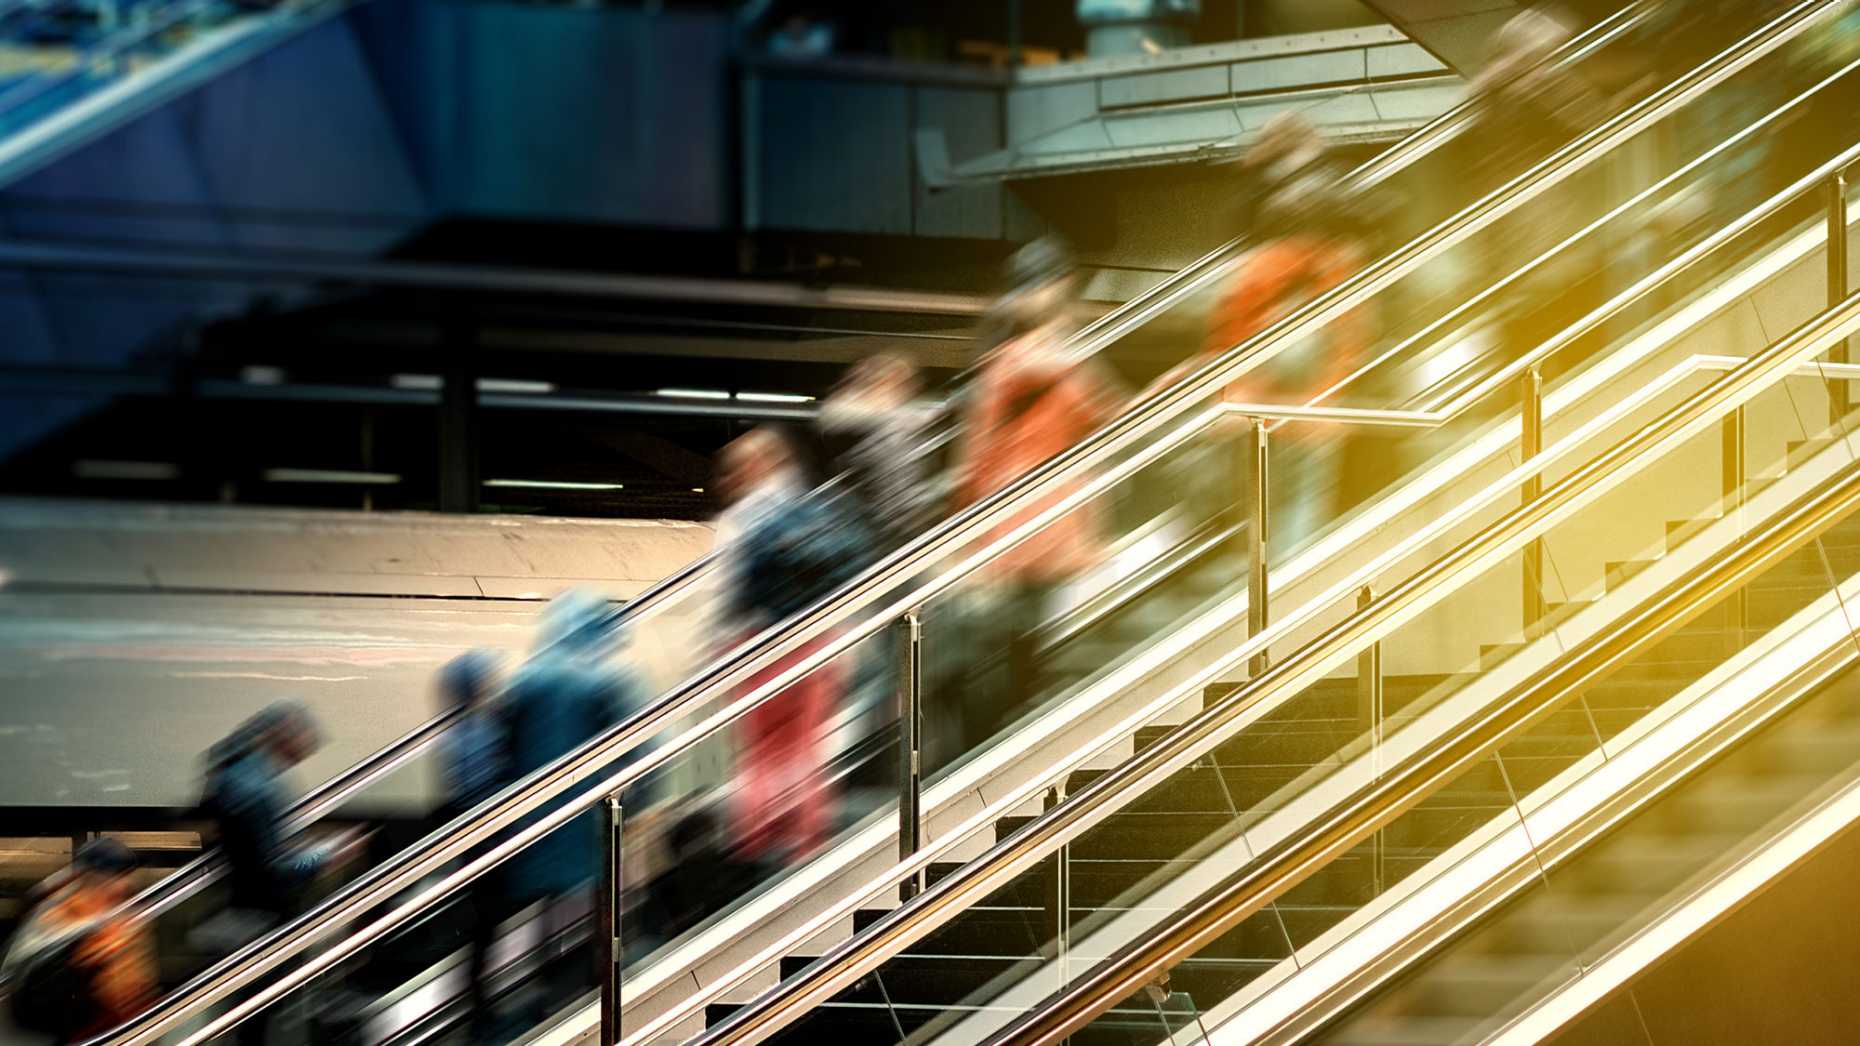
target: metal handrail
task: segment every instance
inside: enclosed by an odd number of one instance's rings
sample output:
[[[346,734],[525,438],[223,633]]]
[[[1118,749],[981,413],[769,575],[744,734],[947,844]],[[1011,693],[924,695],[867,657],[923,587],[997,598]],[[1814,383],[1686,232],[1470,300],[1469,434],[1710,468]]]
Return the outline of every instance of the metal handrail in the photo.
[[[1600,481],[1691,437],[1699,427],[1717,420],[1779,377],[1793,375],[1812,354],[1799,346],[1833,344],[1860,328],[1859,294],[1836,310],[1839,334],[1822,333],[1828,323],[1813,324],[1754,357],[1738,360],[1728,374],[1572,472],[1553,488],[1469,538],[1292,655],[1084,788],[849,941],[839,946],[693,1042],[704,1045],[752,1043],[870,971],[908,944],[995,890],[1101,820],[1203,755],[1244,724],[1241,716],[1271,708],[1297,694],[1337,664],[1443,598],[1455,577],[1473,575],[1532,540],[1573,511]],[[1516,490],[1520,473],[1538,474],[1553,464],[1545,453],[1496,479],[1489,489]],[[1251,639],[1228,659],[1239,662],[1257,644]],[[1596,424],[1619,425],[1619,414],[1598,418]],[[1720,357],[1694,357],[1710,370]],[[1335,587],[1350,592],[1361,575]]]
[[[1209,252],[1136,297],[1080,328],[1068,348],[1081,356],[1095,353],[1167,310],[1223,271],[1223,263],[1245,244],[1238,237]],[[426,748],[456,719],[457,712],[448,709],[302,796],[285,811],[285,834],[300,832]],[[1480,104],[1468,99],[1345,175],[1345,184],[1358,192],[1379,185],[1463,132],[1476,116]],[[196,858],[133,897],[126,907],[147,917],[158,915],[198,892],[224,871],[216,854],[208,853]],[[1570,64],[1580,61],[1642,23],[1658,6],[1657,0],[1639,0],[1594,26],[1546,59],[1545,64]],[[654,584],[622,608],[622,616],[632,620],[680,592],[714,564],[714,554],[706,553]]]
[[[1699,373],[1726,372],[1745,361],[1742,357],[1695,355],[1682,360],[1524,463],[1489,481],[1486,486],[1403,541],[1337,579],[1297,607],[1146,703],[1154,711],[1181,705],[1263,650],[1276,645],[1317,621],[1328,608],[1338,606],[1409,557],[1414,549],[1430,547],[1503,499],[1514,497],[1522,481],[1552,470],[1599,435],[1617,429]],[[939,834],[939,840],[873,876],[868,885],[785,932],[780,943],[767,946],[725,971],[712,972],[706,986],[632,1030],[624,1040],[629,1044],[650,1042],[690,1018],[716,995],[738,985],[804,940],[812,940],[856,909],[872,904],[895,883],[914,879],[948,851],[1018,805],[1039,795],[1049,782],[1070,772],[1061,768],[1050,775],[1031,779]],[[843,987],[872,971],[896,949],[936,929],[943,919],[959,913],[929,916],[908,934],[871,948],[850,941],[818,960],[834,967],[835,987]],[[1128,738],[1131,721],[1127,719],[1082,747],[1071,767],[1108,751],[1111,739]],[[1798,366],[1794,375],[1825,380],[1838,376],[1860,378],[1860,366],[1845,366],[1837,375],[1820,365]],[[1253,715],[1269,714],[1296,693],[1288,691],[1261,699],[1250,709]],[[1012,875],[1047,855],[1043,852],[1015,858],[1022,866],[1000,874]],[[774,991],[786,993],[801,982],[788,980]],[[1089,815],[1095,823],[1113,810]],[[1221,414],[1210,412],[1210,422]]]
[[[1497,383],[1489,383],[1486,389],[1462,393],[1457,406],[1435,410],[1373,410],[1227,402],[1215,408],[1224,414],[1321,424],[1434,428],[1451,420]],[[1763,203],[1597,311],[1609,313],[1628,306],[1646,292],[1819,185],[1860,156],[1858,143]],[[1634,393],[1551,449],[1544,449],[1529,475],[1539,475],[1574,448],[1584,444],[1596,424],[1619,425],[1694,374],[1732,371],[1744,357],[1696,354],[1679,363],[1658,378],[1641,384]],[[1277,642],[1310,622],[1312,609],[1335,605],[1403,557],[1399,547],[1352,572],[1259,635],[1249,637],[1242,651],[1231,653],[1223,661],[1238,664],[1251,652]],[[646,1041],[695,1013],[703,1002],[726,990],[763,964],[758,958],[735,965],[731,972],[711,975],[709,986],[655,1017],[626,1038],[629,1043]],[[1495,491],[1510,495],[1526,471],[1521,469],[1497,479],[1446,516],[1435,520],[1411,540],[1428,544],[1492,500]],[[910,879],[954,841],[970,834],[967,828],[944,834],[944,843],[927,848],[920,861],[903,862],[877,877],[886,881]],[[1824,381],[1860,380],[1860,365],[1819,362],[1798,366],[1796,375]],[[1652,342],[1636,359],[1644,359],[1672,343],[1670,339]],[[1196,690],[1206,671],[1174,689],[1185,695]],[[825,915],[810,919],[804,926],[824,930]],[[1579,322],[1586,329],[1606,316],[1590,316]],[[810,938],[816,934],[798,929],[784,936]],[[848,902],[832,905],[828,913],[848,909]],[[869,965],[860,964],[850,975],[869,972]],[[757,954],[766,959],[768,948]]]
[[[1795,507],[1710,570],[1682,581],[1683,601],[1669,595],[1635,611],[1628,622],[1514,686],[1502,701],[1402,765],[1389,769],[1335,805],[1310,827],[1270,848],[1260,860],[1206,892],[1146,939],[1120,949],[995,1036],[992,1042],[1055,1043],[1199,949],[1493,751],[1552,706],[1542,695],[1560,698],[1590,684],[1686,619],[1676,602],[1700,611],[1737,589],[1806,540],[1860,506],[1860,470],[1850,470],[1832,482],[1809,505]],[[1582,494],[1601,478],[1642,454],[1660,455],[1690,439],[1795,368],[1860,331],[1860,294],[1854,294],[1743,364],[1652,425],[1648,425],[1544,491],[1539,498],[1486,531],[1539,534],[1573,512]],[[1252,704],[1258,693],[1294,679],[1307,684],[1334,662],[1339,638],[1380,638],[1403,605],[1412,605],[1450,560],[1469,564],[1480,551],[1463,545],[1202,715],[1202,720]],[[1080,799],[1112,776],[1127,775],[1121,768],[1081,790]],[[1181,748],[1173,736],[1160,747]]]
[[[1558,816],[1552,836],[1530,835],[1529,845],[1509,864],[1458,890],[1421,932],[1388,941],[1350,969],[1334,971],[1331,986],[1296,1003],[1248,1042],[1299,1043],[1316,1029],[1330,1026],[1355,1006],[1408,971],[1426,965],[1477,921],[1519,897],[1521,891],[1581,853],[1604,833],[1645,811],[1673,786],[1801,704],[1802,700],[1860,662],[1860,655],[1838,603],[1817,618],[1839,620],[1838,634],[1804,656],[1799,648],[1787,651],[1786,665],[1771,669],[1766,664],[1785,660],[1777,648],[1739,667],[1729,679],[1705,678],[1707,695],[1733,688],[1747,697],[1718,715],[1652,765],[1621,759],[1612,753],[1572,787],[1584,789],[1602,775],[1626,776],[1612,792],[1598,795],[1569,817]],[[1539,691],[1538,707],[1551,708],[1576,696],[1567,686],[1551,697]],[[1650,736],[1670,731],[1688,719],[1684,714],[1660,719]],[[1812,633],[1816,625],[1797,616],[1770,632],[1771,637],[1786,627]],[[1843,511],[1832,497],[1816,499],[1831,507],[1820,517],[1839,525]],[[1420,870],[1416,875],[1431,875],[1437,884],[1452,872]],[[1836,590],[1852,583],[1831,577],[1827,580]],[[1647,637],[1632,656],[1639,656],[1655,639]],[[1223,1026],[1245,1014],[1244,1008],[1223,1021]],[[1645,734],[1629,743],[1635,748],[1649,739]],[[1689,703],[1688,714],[1710,698]],[[1377,921],[1396,913],[1386,908],[1376,917]],[[1551,801],[1560,807],[1569,792]],[[1683,609],[1673,616],[1683,619],[1691,613]],[[1359,937],[1338,947],[1362,943]],[[1542,810],[1525,814],[1528,822]]]
[[[1657,267],[1579,319],[1482,378],[1463,378],[1464,366],[1414,397],[1430,405],[1415,409],[1414,414],[1453,416],[1463,412],[1475,401],[1504,386],[1589,333],[1637,299],[1775,214],[1801,195],[1820,186],[1860,159],[1860,150],[1849,148],[1704,239]],[[1618,218],[1635,212],[1715,159],[1787,119],[1792,112],[1860,68],[1859,58],[1830,73],[1693,158],[1545,249],[1519,267],[1463,301],[1307,401],[1306,407],[1335,396],[1339,391],[1421,343],[1471,316],[1472,311]]]
[[[516,784],[434,833],[432,845],[391,859],[304,915],[218,964],[129,1025],[119,1041],[144,1042],[270,971],[305,946],[332,933],[335,924],[383,901],[571,787],[602,765],[632,750],[689,708],[719,697],[807,645],[815,650],[676,739],[601,782],[603,792],[621,789],[884,625],[860,624],[823,645],[818,639],[880,601],[889,586],[915,576],[946,549],[965,547],[1062,484],[1075,481],[1156,436],[1207,397],[1438,254],[1469,237],[1712,87],[1791,40],[1818,17],[1839,7],[1837,0],[1812,0],[1793,6],[1675,83],[1586,133],[1407,247],[1373,264],[1351,281],[1301,308],[1278,327],[1219,354],[1177,385],[1144,398],[1087,440],[890,555],[851,585],[717,661],[610,731],[549,767]],[[590,792],[527,827],[358,934],[351,935],[210,1022],[201,1035],[223,1030],[461,885],[497,861],[599,799]],[[911,606],[932,597],[1078,503],[1067,497],[1018,530],[1016,536],[982,551],[911,594]],[[893,616],[911,608],[896,604],[884,609]]]

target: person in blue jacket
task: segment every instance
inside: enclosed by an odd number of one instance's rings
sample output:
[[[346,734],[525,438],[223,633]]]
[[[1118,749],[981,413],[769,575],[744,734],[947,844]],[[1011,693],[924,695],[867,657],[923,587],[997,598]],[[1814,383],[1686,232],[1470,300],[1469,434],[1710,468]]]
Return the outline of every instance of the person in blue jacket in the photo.
[[[254,715],[208,752],[202,808],[215,822],[219,845],[228,865],[229,906],[249,931],[262,934],[300,912],[307,891],[318,875],[353,856],[362,837],[354,832],[313,846],[295,843],[283,834],[284,813],[289,803],[283,775],[312,754],[322,741],[309,709],[295,702],[279,702]],[[235,1031],[238,1042],[265,1043],[275,1007],[269,1007],[244,1020]]]
[[[612,727],[643,704],[646,693],[634,675],[616,660],[625,643],[611,604],[599,595],[585,590],[571,590],[556,597],[543,611],[538,646],[530,658],[511,678],[500,706],[506,755],[504,784],[514,783],[547,766]],[[509,911],[542,902],[546,928],[557,929],[569,915],[560,901],[589,887],[599,871],[599,814],[593,810],[566,823],[512,856],[499,869]],[[546,1011],[584,987],[591,964],[556,956],[540,1004]],[[582,794],[573,788],[517,824],[518,829],[537,822]],[[583,784],[599,778],[590,774]]]

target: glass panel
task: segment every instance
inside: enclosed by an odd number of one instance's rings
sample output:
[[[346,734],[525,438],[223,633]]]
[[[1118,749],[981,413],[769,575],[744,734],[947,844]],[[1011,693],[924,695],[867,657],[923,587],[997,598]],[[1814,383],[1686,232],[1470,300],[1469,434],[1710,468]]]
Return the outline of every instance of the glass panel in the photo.
[[[1858,771],[1849,742],[1860,721],[1849,678],[1843,675],[1778,710],[1739,746],[1655,796],[1622,825],[1573,855],[1553,840],[1534,839],[1540,852],[1524,859],[1532,885],[1509,895],[1502,909],[1428,955],[1415,968],[1314,1041],[1347,1041],[1371,1028],[1392,1035],[1455,1018],[1488,1029],[1499,1027],[1597,961],[1793,814]],[[1694,689],[1690,664],[1703,640],[1722,652],[1743,643],[1766,648],[1768,640],[1795,634],[1786,616],[1807,610],[1798,622],[1841,610],[1832,589],[1836,576],[1849,585],[1860,558],[1854,556],[1837,575],[1823,571],[1856,526],[1851,518],[1836,525],[1825,540],[1812,541],[1591,689],[1612,707],[1659,708],[1648,723],[1664,721],[1710,692]],[[1539,807],[1575,784],[1567,779],[1522,799],[1527,807]],[[1754,691],[1737,695],[1752,706],[1766,695]],[[1737,619],[1769,623],[1739,629]],[[1800,593],[1812,589],[1816,598],[1804,601]],[[1625,735],[1610,747],[1631,742]]]
[[[1715,791],[1713,799],[1660,800],[1624,832],[1570,859],[1564,846],[1526,833],[1505,844],[1499,833],[1521,826],[1518,809],[1536,810],[1603,763],[1590,757],[1578,768],[1571,756],[1594,751],[1594,730],[1607,737],[1607,757],[1707,693],[1687,690],[1738,650],[1765,643],[1768,634],[1800,613],[1840,612],[1832,586],[1860,569],[1860,555],[1845,555],[1849,520],[1785,557],[1740,591],[1698,614],[1485,761],[1433,794],[1353,854],[1319,873],[1333,878],[1380,843],[1419,841],[1418,861],[1404,869],[1386,865],[1392,902],[1430,883],[1465,892],[1506,881],[1513,898],[1496,922],[1455,940],[1414,974],[1360,1006],[1342,1027],[1330,1030],[1318,1040],[1371,1033],[1398,1037],[1421,1028],[1494,1028],[1544,993],[1578,975],[1656,902],[1731,849],[1737,830],[1718,831],[1726,822],[1754,829],[1802,798],[1816,774],[1790,775],[1799,788],[1754,787]],[[1378,948],[1394,948],[1414,916],[1364,900],[1342,913],[1338,932],[1299,940],[1302,966],[1348,942],[1368,964]],[[1749,745],[1710,772],[1772,777],[1779,764],[1773,751]],[[1706,528],[1684,528],[1661,557],[1683,557],[1704,542],[1734,540],[1744,529],[1733,516],[1715,536]],[[1832,689],[1806,703],[1797,716],[1830,724],[1853,714],[1853,701]],[[1803,759],[1819,773],[1852,764],[1850,751]],[[1844,448],[1822,444],[1820,468],[1840,468],[1847,457]],[[1798,475],[1818,465],[1805,443],[1792,454]],[[1594,508],[1617,525],[1632,525],[1604,501]],[[1786,434],[1752,437],[1756,446],[1787,446]],[[1760,490],[1745,511],[1753,523],[1764,510]],[[1227,1018],[1253,999],[1244,994],[1220,1012]],[[1453,844],[1469,838],[1486,849],[1452,851]],[[1582,620],[1572,614],[1556,626],[1574,632]],[[1780,468],[1779,455],[1766,452],[1758,464]],[[1785,474],[1764,489],[1783,491],[1790,481]],[[1547,546],[1569,551],[1554,532]],[[1838,704],[1843,712],[1810,710]],[[1765,393],[1783,399],[1785,388]]]
[[[1751,479],[1726,496],[1722,483],[1724,438],[1710,430],[1633,471],[1544,535],[1540,547],[1498,561],[1381,641],[1384,717],[1377,731],[1362,719],[1361,680],[1342,669],[1287,701],[1249,716],[1253,724],[1194,767],[1180,772],[1071,844],[1071,916],[1063,942],[1069,956],[1108,956],[1302,826],[1316,813],[1428,745],[1455,734],[1474,713],[1602,628],[1619,613],[1698,570],[1697,559],[1724,548],[1849,459],[1843,446],[1799,442],[1789,398],[1792,378],[1745,407],[1741,453]],[[1602,762],[1604,743],[1643,710],[1631,703],[1598,707],[1583,695],[1541,717],[1493,758],[1483,790],[1439,794],[1406,816],[1397,829],[1359,847],[1349,863],[1369,863],[1363,900],[1444,852],[1494,810],[1506,809],[1561,776]],[[964,1003],[973,1011],[958,1034],[969,1036],[1026,1011],[1033,987],[1075,967],[1070,958],[983,987]],[[1293,949],[1306,946],[1329,927],[1306,914],[1308,896],[1289,894],[1250,922],[1270,942],[1275,927]],[[1595,451],[1646,423],[1650,412],[1625,412],[1614,432],[1596,434]],[[1698,664],[1660,665],[1671,685],[1682,685]],[[1714,379],[1682,370],[1686,392]]]

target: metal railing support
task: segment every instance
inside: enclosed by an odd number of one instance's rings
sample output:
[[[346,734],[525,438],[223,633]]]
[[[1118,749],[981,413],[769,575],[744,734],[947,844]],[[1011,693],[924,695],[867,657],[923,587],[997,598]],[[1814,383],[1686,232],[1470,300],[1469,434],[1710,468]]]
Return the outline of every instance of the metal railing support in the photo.
[[[922,735],[923,713],[921,699],[922,660],[922,630],[920,612],[912,609],[894,623],[894,652],[899,700],[899,857],[903,859],[915,854],[922,845]],[[924,883],[920,875],[900,883],[900,900],[908,901],[923,889]]]
[[[1723,503],[1722,510],[1725,515],[1741,514],[1746,498],[1746,413],[1742,406],[1727,415],[1721,424],[1721,460]],[[1733,649],[1741,647],[1748,624],[1748,593],[1741,588],[1727,602],[1729,618],[1726,624],[1734,639]]]
[[[1540,369],[1533,365],[1522,378],[1522,387],[1520,463],[1527,462],[1541,453],[1543,440],[1543,381]],[[1543,572],[1543,542],[1539,539],[1530,542],[1522,551],[1523,629],[1527,637],[1533,635],[1545,616],[1546,605]],[[1521,486],[1521,503],[1527,505],[1542,495],[1543,483],[1541,474],[1533,473]]]
[[[1848,185],[1846,170],[1834,172],[1827,185],[1827,285],[1828,303],[1831,307],[1846,298],[1849,281],[1847,224],[1848,212],[1846,196]],[[1830,425],[1838,426],[1849,411],[1849,387],[1846,380],[1836,379],[1828,383]],[[1849,360],[1848,341],[1842,340],[1828,353],[1828,362],[1845,365]]]
[[[600,995],[599,1010],[600,1046],[614,1046],[619,1042],[621,1031],[620,1007],[621,969],[623,958],[621,925],[622,891],[625,882],[622,870],[622,807],[617,793],[604,798],[601,808],[601,879],[595,900],[595,924],[597,937],[594,949]]]
[[[1068,982],[1068,971],[1070,935],[1070,843],[1058,847],[1047,865],[1052,878],[1046,892],[1047,916],[1051,953],[1062,986]],[[1049,811],[1058,805],[1062,798],[1057,786],[1049,790],[1042,804],[1043,811]]]
[[[1248,636],[1258,635],[1266,631],[1270,622],[1267,540],[1269,535],[1269,445],[1265,419],[1249,416],[1242,455],[1243,494],[1249,510],[1247,549],[1249,577]],[[1270,667],[1270,652],[1263,648],[1249,662],[1249,672],[1256,676]]]
[[[1358,656],[1357,694],[1359,727],[1369,739],[1373,771],[1379,776],[1382,770],[1381,750],[1386,712],[1381,642],[1369,644]],[[1385,883],[1384,835],[1379,831],[1372,837],[1371,856],[1371,874],[1374,893],[1380,895]],[[1356,605],[1358,612],[1366,609],[1374,600],[1373,588],[1366,585],[1358,590]]]

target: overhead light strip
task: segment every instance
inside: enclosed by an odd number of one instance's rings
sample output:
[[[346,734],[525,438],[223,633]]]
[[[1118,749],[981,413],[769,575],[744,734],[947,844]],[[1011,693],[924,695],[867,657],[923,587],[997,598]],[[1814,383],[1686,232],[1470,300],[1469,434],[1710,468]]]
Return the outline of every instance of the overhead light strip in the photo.
[[[506,488],[593,491],[616,491],[624,489],[624,485],[620,483],[607,482],[512,479],[485,479],[483,486],[490,488]]]
[[[273,468],[263,470],[262,477],[265,482],[278,483],[310,483],[368,485],[393,485],[402,482],[402,477],[398,474],[362,471],[296,468]]]

